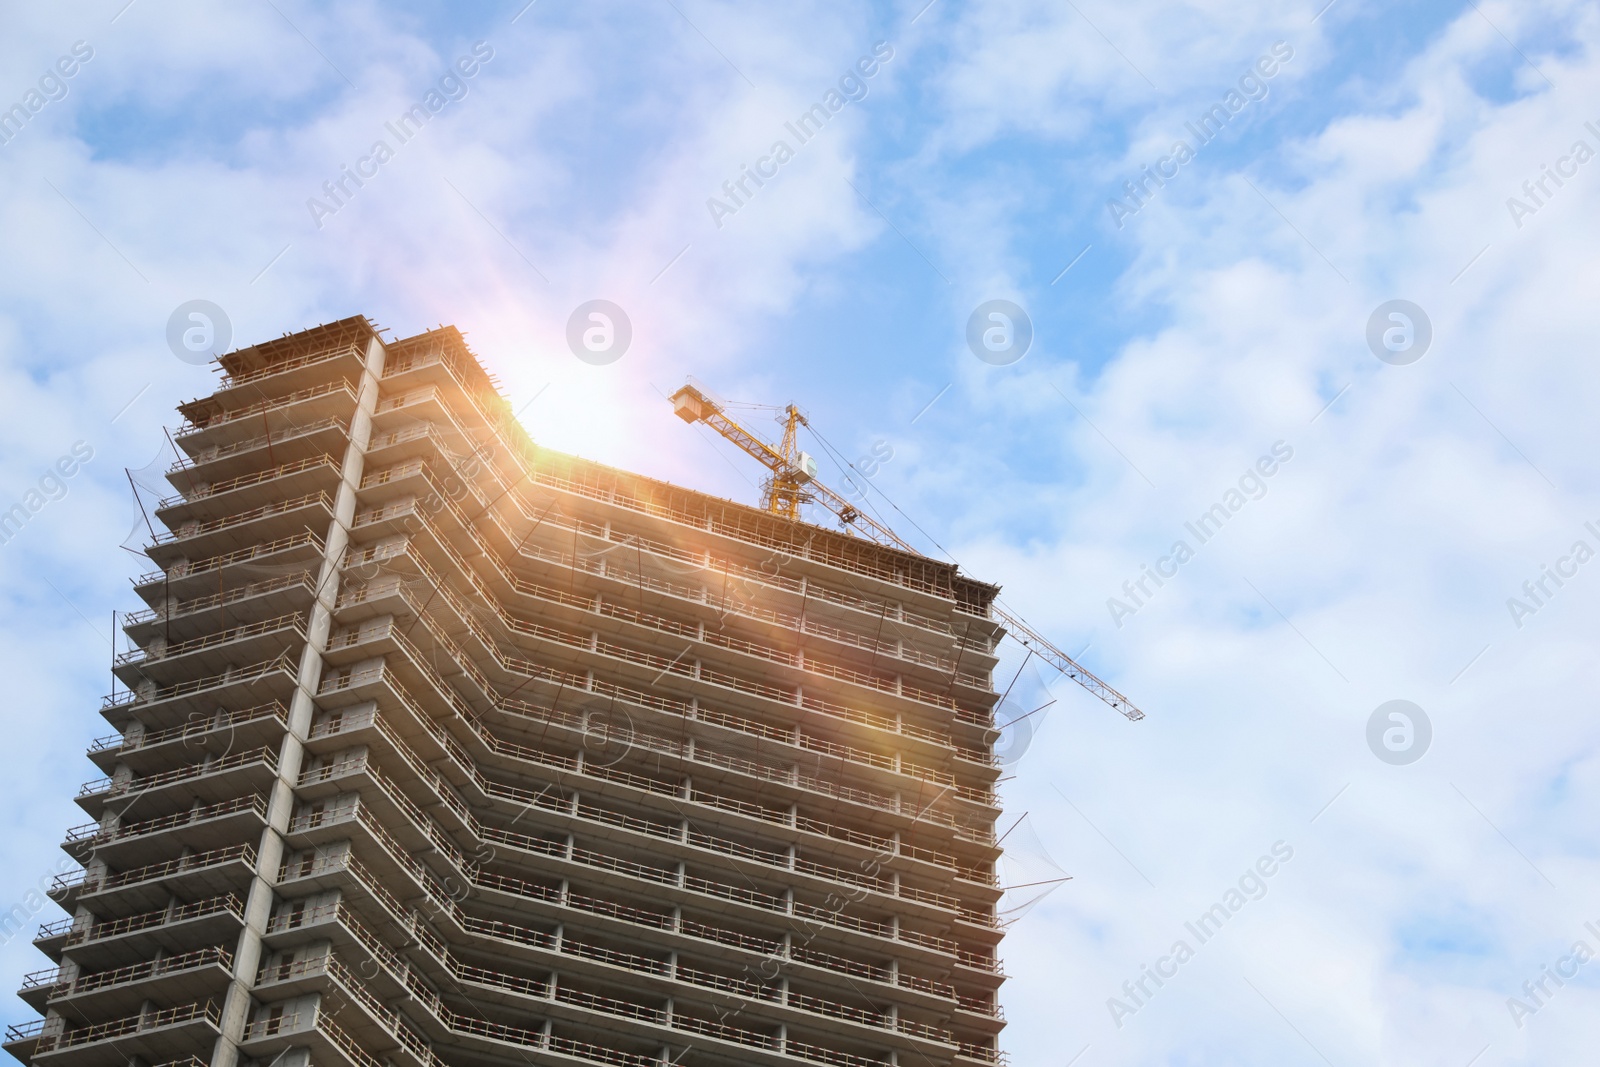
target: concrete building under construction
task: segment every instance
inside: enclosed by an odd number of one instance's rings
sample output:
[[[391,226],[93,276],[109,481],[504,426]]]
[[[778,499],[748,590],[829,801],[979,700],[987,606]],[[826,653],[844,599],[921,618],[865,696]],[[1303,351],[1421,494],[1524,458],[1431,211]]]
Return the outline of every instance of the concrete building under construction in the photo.
[[[224,355],[218,390],[181,406],[171,495],[154,506],[153,570],[133,582],[146,607],[121,620],[131,646],[114,664],[123,686],[100,707],[113,731],[88,751],[103,776],[77,792],[89,822],[67,832],[64,848],[83,866],[51,890],[68,915],[39,929],[35,944],[57,965],[27,976],[21,995],[43,1018],[10,1030],[5,1048],[32,1066],[473,1067],[492,1064],[949,1065],[1002,1063],[993,705],[994,589],[946,563],[537,447],[454,327],[390,342],[359,316]]]

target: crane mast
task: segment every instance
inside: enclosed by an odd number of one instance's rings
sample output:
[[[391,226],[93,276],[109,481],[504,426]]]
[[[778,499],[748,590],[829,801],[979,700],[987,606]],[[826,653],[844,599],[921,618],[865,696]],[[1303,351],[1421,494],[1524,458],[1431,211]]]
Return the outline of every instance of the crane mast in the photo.
[[[805,417],[792,403],[784,409],[784,432],[781,444],[776,448],[729,416],[723,406],[689,383],[670,396],[676,414],[687,423],[704,423],[765,466],[769,473],[763,485],[764,510],[798,521],[802,502],[815,502],[827,508],[845,524],[876,543],[921,555],[887,526],[864,513],[816,479],[816,463],[810,455],[798,449],[796,427],[806,423]],[[990,608],[1016,639],[1045,662],[1133,722],[1145,716],[1130,700],[1061,650],[1018,617],[995,602]]]

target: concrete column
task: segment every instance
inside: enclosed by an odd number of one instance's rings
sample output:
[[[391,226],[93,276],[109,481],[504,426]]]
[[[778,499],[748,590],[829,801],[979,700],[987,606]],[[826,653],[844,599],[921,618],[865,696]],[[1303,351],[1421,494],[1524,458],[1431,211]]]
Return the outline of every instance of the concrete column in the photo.
[[[365,365],[357,392],[357,408],[350,423],[350,443],[343,458],[341,480],[334,499],[334,520],[328,531],[318,575],[318,597],[311,610],[297,675],[297,686],[290,703],[287,732],[278,757],[278,774],[268,802],[268,825],[261,836],[255,875],[245,903],[245,925],[236,946],[232,980],[224,1000],[220,1030],[211,1059],[211,1067],[235,1067],[250,1010],[251,992],[262,953],[262,938],[273,907],[273,884],[285,850],[283,839],[295,805],[294,783],[298,780],[304,756],[303,739],[309,731],[315,711],[313,696],[320,683],[325,649],[338,590],[338,569],[348,543],[348,525],[353,521],[373,415],[376,408],[384,356],[382,343],[376,337],[369,339]]]

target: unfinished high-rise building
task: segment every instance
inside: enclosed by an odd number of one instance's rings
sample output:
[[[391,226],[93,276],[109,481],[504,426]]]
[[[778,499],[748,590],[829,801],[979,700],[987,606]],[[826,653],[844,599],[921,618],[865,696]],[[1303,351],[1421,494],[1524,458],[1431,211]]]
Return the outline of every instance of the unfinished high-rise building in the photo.
[[[43,1018],[10,1029],[5,1048],[33,1066],[474,1067],[493,1064],[942,1066],[999,1063],[996,795],[993,587],[964,577],[951,565],[536,446],[454,327],[390,342],[359,316],[224,355],[215,393],[182,405],[171,494],[154,506],[153,570],[133,582],[146,607],[121,620],[130,645],[114,665],[123,686],[100,707],[113,731],[88,751],[103,775],[77,792],[89,822],[67,832],[64,849],[83,865],[51,891],[68,916],[39,928],[36,944],[57,966],[27,976],[20,994]]]

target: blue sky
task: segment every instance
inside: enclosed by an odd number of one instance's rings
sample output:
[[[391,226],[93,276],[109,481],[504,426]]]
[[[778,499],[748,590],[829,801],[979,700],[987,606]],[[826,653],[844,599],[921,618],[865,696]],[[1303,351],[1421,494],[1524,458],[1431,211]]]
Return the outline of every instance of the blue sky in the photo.
[[[149,563],[120,547],[141,520],[123,474],[161,454],[174,403],[210,391],[211,372],[176,359],[163,340],[169,315],[191,298],[221,305],[240,344],[358,313],[406,335],[442,322],[461,326],[542,442],[745,501],[757,472],[673,418],[663,397],[691,373],[734,400],[802,404],[828,442],[849,458],[885,453],[872,499],[905,535],[951,555],[1149,711],[1137,725],[1048,677],[1023,683],[1030,707],[1054,696],[1005,786],[1018,874],[1065,870],[1073,881],[1017,906],[1005,991],[1012,1062],[1100,1064],[1563,1064],[1581,1061],[1598,1035],[1600,964],[1590,964],[1533,1013],[1515,1018],[1506,1001],[1600,924],[1593,635],[1600,562],[1583,566],[1520,619],[1507,604],[1597,523],[1595,228],[1600,161],[1560,164],[1579,139],[1600,150],[1600,10],[1575,0],[1446,3],[1034,0],[889,4],[574,3],[209,5],[100,0],[73,5],[9,5],[0,17],[0,108],[19,101],[79,41],[94,53],[0,151],[0,510],[25,496],[77,441],[94,455],[0,552],[0,651],[12,683],[0,783],[14,829],[0,840],[0,902],[17,901],[56,860],[107,688],[111,612],[136,606],[125,579]],[[1223,131],[1119,229],[1106,206],[1278,42],[1293,51]],[[1294,856],[1149,1002],[1119,1019],[1109,1003],[1280,840]],[[719,227],[707,205],[879,41],[893,50],[852,100]],[[1135,606],[1124,592],[1279,442],[1293,453],[1212,539]],[[964,341],[968,316],[994,298],[1020,304],[1035,328],[1028,354],[1006,367],[979,361]],[[567,317],[595,297],[623,307],[635,339],[617,362],[593,367],[566,348]],[[1368,750],[1367,719],[1393,698],[1422,706],[1434,731],[1423,759],[1395,767]],[[1395,298],[1420,305],[1434,330],[1423,359],[1394,366],[1368,350],[1368,317]],[[494,53],[416,137],[401,145],[385,130],[481,41]],[[307,203],[385,137],[395,153],[337,212],[317,220]],[[1557,164],[1576,169],[1518,220],[1506,203]],[[17,938],[0,947],[10,980],[45,961]]]

